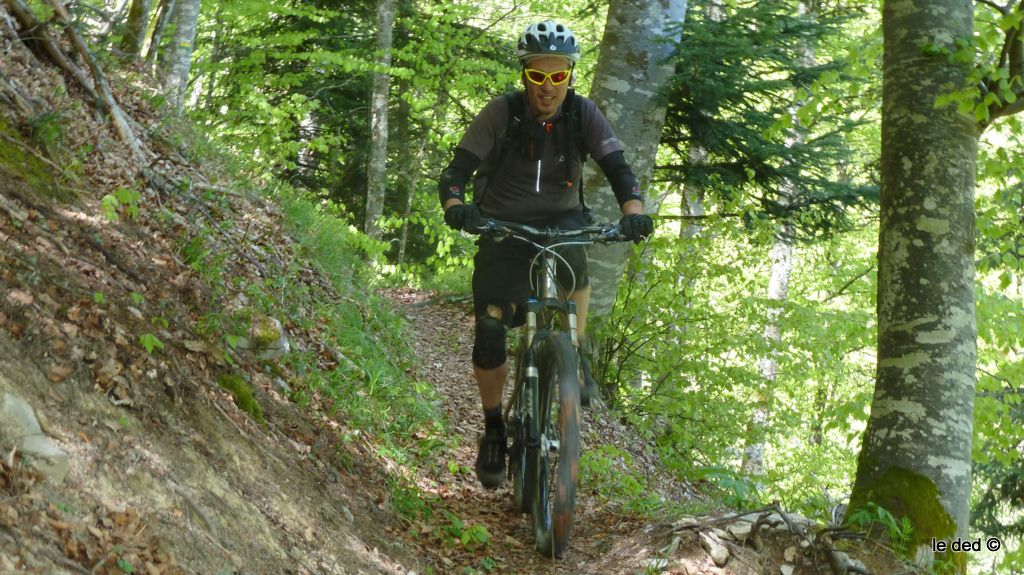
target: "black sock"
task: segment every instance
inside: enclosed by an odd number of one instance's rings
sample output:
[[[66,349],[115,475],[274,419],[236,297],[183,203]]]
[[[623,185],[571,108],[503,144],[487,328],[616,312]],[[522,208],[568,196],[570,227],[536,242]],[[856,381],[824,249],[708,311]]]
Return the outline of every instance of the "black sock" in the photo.
[[[504,427],[505,427],[502,415],[502,410],[500,404],[498,406],[491,409],[484,409],[485,423],[485,428],[489,430],[494,429],[504,431]]]

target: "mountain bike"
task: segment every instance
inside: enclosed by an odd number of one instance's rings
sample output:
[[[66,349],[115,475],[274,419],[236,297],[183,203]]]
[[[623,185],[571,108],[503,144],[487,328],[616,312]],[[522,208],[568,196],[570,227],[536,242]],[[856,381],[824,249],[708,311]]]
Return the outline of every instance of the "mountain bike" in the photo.
[[[614,224],[590,226],[574,230],[542,229],[520,224],[484,218],[475,233],[492,237],[527,242],[539,250],[530,265],[531,285],[526,307],[526,326],[522,331],[516,355],[512,396],[504,415],[512,442],[509,451],[508,476],[513,482],[513,501],[518,511],[532,515],[536,550],[554,559],[561,557],[567,548],[573,519],[580,452],[579,410],[580,406],[580,360],[575,303],[568,299],[575,289],[576,278],[556,247],[626,241]],[[556,274],[559,260],[570,273],[570,286],[560,286]]]

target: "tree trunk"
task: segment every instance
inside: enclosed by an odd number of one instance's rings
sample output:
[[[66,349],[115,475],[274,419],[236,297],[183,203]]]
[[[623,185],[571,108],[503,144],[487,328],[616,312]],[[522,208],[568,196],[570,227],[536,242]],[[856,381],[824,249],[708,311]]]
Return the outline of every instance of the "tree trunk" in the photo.
[[[756,402],[752,412],[752,418],[747,427],[747,443],[745,447],[742,468],[743,473],[754,478],[765,475],[765,440],[770,423],[774,396],[774,390],[778,372],[778,366],[774,351],[769,351],[759,362],[759,372],[763,379],[762,384],[757,391]],[[782,307],[788,295],[788,285],[792,269],[792,244],[786,233],[792,232],[789,226],[783,226],[783,232],[775,239],[770,255],[772,262],[771,274],[767,294],[769,305],[763,336],[769,345],[777,345],[781,340],[781,329],[777,321]]]
[[[751,420],[747,426],[747,442],[741,467],[744,474],[753,477],[764,477],[766,464],[766,440],[771,420],[778,369],[778,364],[775,351],[769,351],[759,362],[759,372],[762,377],[761,385],[756,391]],[[784,224],[779,234],[775,237],[770,254],[772,265],[767,295],[769,305],[763,336],[769,346],[776,346],[781,340],[781,329],[777,320],[788,294],[788,286],[793,264],[793,253],[792,238],[794,230],[790,224]],[[789,111],[793,127],[786,143],[788,150],[804,142],[797,110],[798,102]],[[797,65],[803,68],[811,68],[816,60],[813,47],[803,43],[800,49]],[[799,193],[792,180],[786,179],[781,183],[779,196],[786,204]],[[814,14],[815,10],[814,2],[799,2],[797,10],[798,15]]]
[[[399,210],[402,221],[398,239],[397,252],[395,259],[396,264],[400,266],[404,263],[408,238],[409,218],[413,208],[416,188],[418,184],[420,164],[422,160],[422,151],[426,146],[423,141],[414,142],[412,135],[412,109],[405,97],[401,95],[398,99],[398,125],[396,131],[399,145],[398,156],[399,171],[396,189],[398,197]],[[398,87],[399,93],[405,95],[411,90],[410,83],[406,80],[401,80]]]
[[[174,34],[165,64],[164,71],[164,81],[168,94],[169,100],[174,109],[180,113],[183,109],[186,91],[190,74],[194,40],[196,36],[201,5],[201,0],[178,0],[174,16],[175,26]]]
[[[150,18],[152,0],[133,0],[131,6],[125,28],[125,33],[120,46],[126,60],[135,60],[140,57]]]
[[[175,10],[176,0],[161,0],[157,13],[156,22],[147,47],[145,59],[151,64],[156,62],[164,30],[171,17]]]
[[[941,54],[923,52],[921,46],[931,44],[956,52],[955,40],[972,37],[972,3],[967,0],[938,0],[931,2],[885,2],[883,12],[884,43],[880,226],[878,264],[878,343],[876,385],[850,504],[851,512],[873,502],[914,523],[910,551],[927,557],[932,538],[946,541],[967,535],[971,478],[971,449],[976,361],[976,324],[974,290],[974,183],[978,132],[974,123],[951,106],[934,107],[935,96],[963,87],[972,66]],[[965,570],[965,554],[952,556],[961,571]]]
[[[609,8],[592,90],[590,96],[607,117],[626,150],[626,154],[642,186],[646,185],[652,172],[665,116],[665,106],[657,101],[658,92],[672,74],[673,68],[667,61],[672,49],[671,43],[663,41],[665,35],[680,33],[687,6],[687,0],[667,0],[660,2],[637,0],[614,0]],[[590,272],[592,291],[590,311],[592,319],[597,321],[611,311],[625,266],[628,248],[625,244],[591,252]],[[588,206],[592,208],[598,220],[616,221],[621,216],[615,198],[602,174],[589,163],[585,187]],[[649,204],[646,209],[651,213],[656,212],[658,206]]]
[[[388,69],[391,64],[392,31],[394,10],[392,0],[378,0],[377,19],[377,69],[373,76],[373,90],[371,102],[371,144],[368,162],[366,213],[364,228],[366,234],[373,239],[380,239],[381,231],[378,225],[378,221],[382,215],[385,197],[388,132],[388,101],[390,76]]]

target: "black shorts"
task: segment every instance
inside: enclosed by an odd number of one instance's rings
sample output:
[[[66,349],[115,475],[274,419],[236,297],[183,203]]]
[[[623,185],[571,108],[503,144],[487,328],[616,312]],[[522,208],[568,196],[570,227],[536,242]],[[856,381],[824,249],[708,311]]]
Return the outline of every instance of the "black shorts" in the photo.
[[[525,305],[530,289],[530,265],[538,251],[535,247],[520,240],[507,237],[499,241],[482,236],[477,243],[479,249],[474,258],[473,288],[474,310],[477,317],[484,315],[489,304],[507,310],[510,303],[516,306],[514,318],[504,317],[506,324],[513,328],[525,323]],[[560,286],[565,290],[572,289],[574,273],[576,290],[589,286],[586,246],[563,246],[555,250],[569,263],[572,275],[562,261],[558,261],[557,275]],[[542,223],[539,227],[552,226],[562,229],[577,229],[587,225],[583,214],[576,209],[546,223]]]

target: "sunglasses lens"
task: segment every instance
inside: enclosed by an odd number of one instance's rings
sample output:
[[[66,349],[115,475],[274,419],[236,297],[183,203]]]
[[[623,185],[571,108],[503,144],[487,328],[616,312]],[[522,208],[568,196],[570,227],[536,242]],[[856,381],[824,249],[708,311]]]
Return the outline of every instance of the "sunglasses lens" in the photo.
[[[544,83],[546,76],[544,73],[537,70],[528,69],[526,72],[528,79],[532,82],[539,85]]]
[[[571,70],[565,70],[549,73],[545,73],[539,70],[531,69],[526,69],[525,72],[528,79],[534,84],[541,85],[549,78],[553,86],[554,85],[560,85],[570,78]]]

